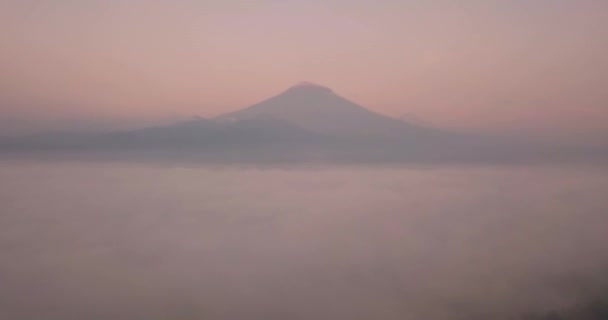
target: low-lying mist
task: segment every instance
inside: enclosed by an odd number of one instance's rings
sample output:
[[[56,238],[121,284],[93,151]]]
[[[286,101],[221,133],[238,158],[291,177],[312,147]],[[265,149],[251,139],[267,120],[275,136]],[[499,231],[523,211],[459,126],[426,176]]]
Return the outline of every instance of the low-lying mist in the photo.
[[[9,320],[60,319],[329,319],[333,320],[376,319],[520,319],[522,315],[567,312],[608,289],[608,172],[601,168],[547,167],[390,168],[386,167],[262,168],[204,167],[107,163],[7,163],[0,165],[0,318]]]

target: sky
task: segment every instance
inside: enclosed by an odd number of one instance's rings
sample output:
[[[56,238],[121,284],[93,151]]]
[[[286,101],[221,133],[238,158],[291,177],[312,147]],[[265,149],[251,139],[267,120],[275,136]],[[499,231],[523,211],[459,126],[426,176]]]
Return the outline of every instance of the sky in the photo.
[[[0,132],[46,130],[50,128],[124,126],[199,116],[209,117],[245,107],[276,94],[301,81],[309,81],[330,87],[336,92],[377,112],[429,125],[584,140],[608,138],[608,1],[602,0],[258,0],[0,0]]]

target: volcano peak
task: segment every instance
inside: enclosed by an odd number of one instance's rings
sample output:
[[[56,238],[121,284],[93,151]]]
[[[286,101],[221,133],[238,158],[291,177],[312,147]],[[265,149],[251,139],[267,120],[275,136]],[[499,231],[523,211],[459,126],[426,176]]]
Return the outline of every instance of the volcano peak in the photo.
[[[334,91],[333,90],[325,86],[320,85],[312,82],[306,81],[302,81],[288,88],[286,92],[316,92],[331,93]]]

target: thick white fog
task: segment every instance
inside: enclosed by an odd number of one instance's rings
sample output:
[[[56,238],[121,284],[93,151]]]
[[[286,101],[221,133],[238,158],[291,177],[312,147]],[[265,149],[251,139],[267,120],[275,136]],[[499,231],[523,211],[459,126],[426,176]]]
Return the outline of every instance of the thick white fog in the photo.
[[[568,309],[608,284],[608,171],[604,168],[548,167],[470,167],[384,168],[377,167],[271,168],[250,168],[66,162],[17,164],[5,162],[0,167],[0,318],[9,320],[68,319],[261,319],[329,319],[333,320],[378,319],[515,319],[526,312]]]

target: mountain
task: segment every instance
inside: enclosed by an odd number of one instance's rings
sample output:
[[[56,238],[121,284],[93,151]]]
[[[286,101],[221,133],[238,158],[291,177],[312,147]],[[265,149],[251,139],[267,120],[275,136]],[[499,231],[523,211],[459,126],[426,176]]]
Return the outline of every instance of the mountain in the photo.
[[[0,139],[0,153],[68,153],[91,154],[95,157],[102,155],[131,156],[148,158],[181,159],[197,161],[232,162],[294,162],[315,161],[344,163],[348,162],[399,163],[407,162],[430,163],[463,162],[509,163],[583,160],[606,161],[608,153],[604,148],[596,150],[564,147],[517,141],[477,134],[468,134],[417,125],[376,113],[336,94],[329,88],[310,83],[300,83],[275,96],[246,108],[210,119],[198,118],[170,125],[102,134],[78,133],[47,134],[25,137]]]
[[[325,134],[347,136],[402,136],[408,134],[417,134],[430,131],[425,128],[409,124],[400,120],[373,112],[359,105],[336,94],[330,88],[307,82],[303,82],[288,89],[280,94],[249,107],[217,117],[218,121],[239,121],[268,116],[281,120],[311,131]]]

